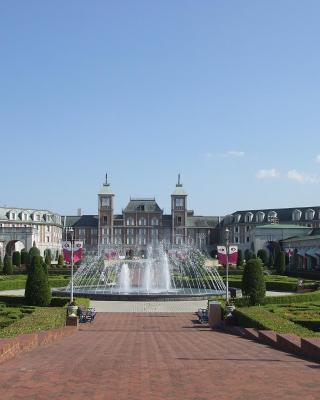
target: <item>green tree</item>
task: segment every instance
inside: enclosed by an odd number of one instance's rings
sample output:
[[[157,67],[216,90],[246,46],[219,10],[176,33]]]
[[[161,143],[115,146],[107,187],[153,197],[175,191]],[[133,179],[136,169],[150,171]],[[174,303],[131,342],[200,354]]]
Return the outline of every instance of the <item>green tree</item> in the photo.
[[[261,304],[265,296],[266,288],[263,272],[262,261],[258,258],[248,260],[244,268],[242,280],[242,290],[243,294],[248,300],[249,305],[254,305]]]
[[[264,249],[259,249],[257,253],[257,257],[260,258],[263,264],[263,265],[267,265],[268,263],[268,254],[266,250]]]
[[[58,264],[56,264],[60,267],[63,267],[64,265],[64,258],[62,254],[61,253],[58,257]]]
[[[12,257],[13,266],[14,264],[16,267],[20,267],[21,265],[21,255],[19,251],[14,251]]]
[[[3,263],[1,253],[0,255],[0,272],[4,271],[3,270]]]
[[[252,257],[252,252],[248,249],[246,249],[244,253],[244,257],[246,261],[250,260]]]
[[[32,262],[29,268],[25,291],[25,299],[27,304],[37,306],[48,306],[51,301],[51,291],[49,283],[47,274],[46,274],[42,265],[40,256],[36,255],[32,257]]]
[[[238,267],[242,267],[244,262],[243,258],[243,254],[241,249],[238,249],[238,254],[237,265]]]
[[[21,252],[21,264],[23,265],[27,265],[28,263],[28,251],[27,253],[26,249],[22,249]]]
[[[273,253],[271,250],[269,253],[268,264],[268,266],[269,268],[273,268],[274,264],[274,258]]]
[[[10,275],[14,272],[13,271],[12,257],[7,254],[6,254],[4,258],[4,260],[3,265],[4,263],[3,269],[3,273],[6,275]]]
[[[285,254],[283,251],[278,251],[276,255],[275,265],[277,272],[279,275],[283,275],[284,274],[286,269]]]
[[[51,266],[52,258],[51,254],[51,250],[49,249],[48,248],[45,252],[45,262],[49,269]]]
[[[28,261],[28,266],[31,266],[32,264],[33,257],[38,256],[40,256],[40,251],[34,244],[34,246],[30,248],[29,252]]]

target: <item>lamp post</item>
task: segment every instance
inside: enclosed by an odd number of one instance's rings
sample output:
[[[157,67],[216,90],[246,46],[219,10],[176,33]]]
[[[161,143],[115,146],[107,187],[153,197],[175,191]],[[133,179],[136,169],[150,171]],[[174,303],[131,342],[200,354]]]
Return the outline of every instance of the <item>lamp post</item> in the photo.
[[[226,228],[225,231],[226,250],[226,302],[228,302],[229,298],[229,261],[228,257],[229,253],[229,234],[230,232],[228,228]]]
[[[73,280],[74,260],[74,230],[71,226],[70,228],[67,228],[67,232],[71,233],[70,234],[71,240],[71,287],[70,300],[71,304],[74,300],[74,284]]]

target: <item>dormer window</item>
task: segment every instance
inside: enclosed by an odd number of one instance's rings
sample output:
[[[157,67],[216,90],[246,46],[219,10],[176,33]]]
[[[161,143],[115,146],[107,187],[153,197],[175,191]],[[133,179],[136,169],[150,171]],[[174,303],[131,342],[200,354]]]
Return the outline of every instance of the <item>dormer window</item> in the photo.
[[[275,211],[269,211],[268,214],[268,222],[273,223],[278,223],[278,221],[277,212]]]
[[[256,218],[256,222],[260,223],[264,221],[265,217],[265,213],[261,211],[259,211],[258,213],[257,211]]]
[[[245,218],[245,222],[251,222],[253,218],[253,214],[252,212],[248,212],[247,214],[246,212]]]
[[[23,221],[27,221],[29,218],[28,219],[29,215],[26,213],[22,213],[22,219]]]
[[[300,221],[302,214],[301,210],[295,209],[292,214],[292,220],[295,221]]]
[[[12,220],[16,220],[17,216],[18,215],[14,212],[10,212],[10,216],[9,219]]]
[[[305,214],[305,219],[308,220],[313,220],[315,215],[315,211],[312,209],[308,209]]]
[[[235,222],[238,223],[239,223],[241,218],[241,214],[236,214],[234,217]]]
[[[151,220],[151,224],[152,226],[156,226],[160,223],[159,222],[158,218],[153,217]]]

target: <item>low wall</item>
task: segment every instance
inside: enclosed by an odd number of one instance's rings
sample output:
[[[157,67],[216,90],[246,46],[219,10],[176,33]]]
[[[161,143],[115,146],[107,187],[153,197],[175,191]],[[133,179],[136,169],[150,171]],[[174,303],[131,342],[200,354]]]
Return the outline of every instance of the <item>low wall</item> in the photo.
[[[34,333],[20,335],[12,338],[8,338],[0,339],[0,364],[24,352],[29,351],[39,346],[43,346],[51,343],[57,340],[57,339],[71,335],[77,332],[78,328],[74,326],[67,326],[63,327],[46,331],[42,331]]]

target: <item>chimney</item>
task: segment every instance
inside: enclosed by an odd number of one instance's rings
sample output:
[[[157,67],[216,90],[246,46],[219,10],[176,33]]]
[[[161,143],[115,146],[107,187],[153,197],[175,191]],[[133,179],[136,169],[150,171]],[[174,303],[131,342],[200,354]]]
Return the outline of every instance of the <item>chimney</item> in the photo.
[[[83,210],[80,208],[78,208],[77,211],[77,216],[82,216],[83,214]]]

